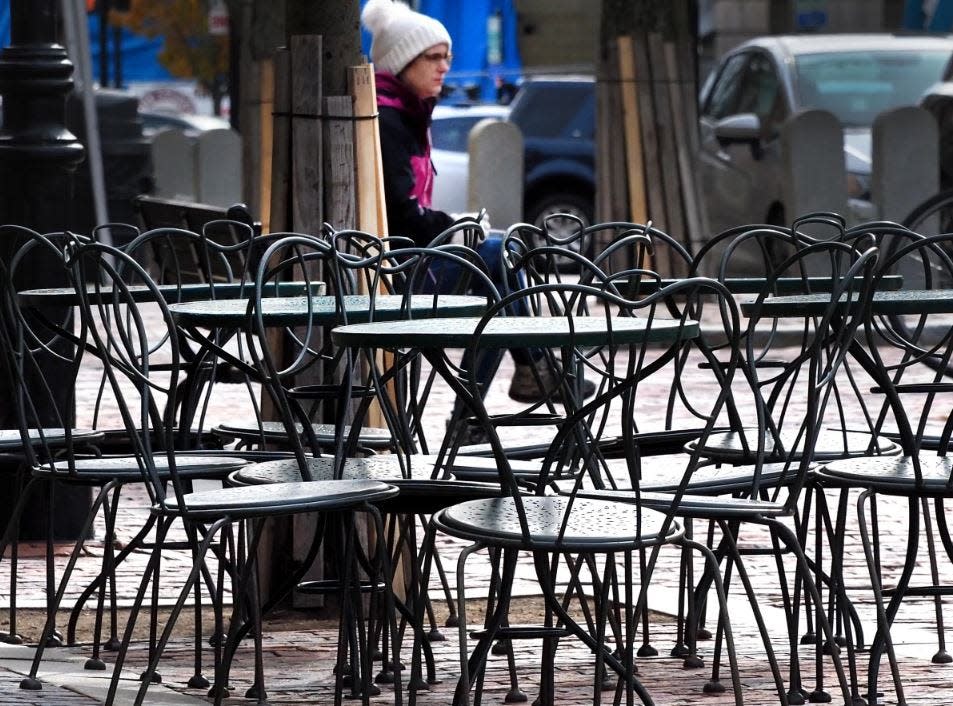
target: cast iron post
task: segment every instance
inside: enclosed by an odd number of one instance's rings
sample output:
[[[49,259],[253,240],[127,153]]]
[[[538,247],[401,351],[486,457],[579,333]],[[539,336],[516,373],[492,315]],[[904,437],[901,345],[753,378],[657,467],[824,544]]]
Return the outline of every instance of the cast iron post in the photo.
[[[0,92],[2,96],[3,118],[0,128],[0,223],[25,226],[41,233],[60,232],[70,227],[73,212],[72,193],[74,171],[85,155],[82,145],[65,127],[65,100],[72,87],[72,67],[64,47],[57,42],[60,0],[10,0],[11,44],[0,51]],[[78,489],[57,504],[53,536],[77,537],[89,506],[90,489]],[[66,421],[74,418],[71,406],[73,381],[66,381],[55,366],[43,372],[59,397],[54,403],[44,403],[40,412],[50,426],[59,416]],[[33,260],[29,265],[29,283],[31,287],[65,286],[62,270]],[[8,371],[0,363],[0,428],[16,428]],[[15,238],[7,236],[0,243],[0,257],[7,263],[18,245]],[[46,536],[48,529],[41,520],[38,527],[26,522],[22,526],[23,536]],[[27,510],[23,517],[42,519],[44,513]],[[4,492],[7,502],[15,501],[14,493]],[[38,390],[36,384],[27,379],[28,389]],[[62,415],[57,415],[52,407],[58,407]]]
[[[65,100],[72,87],[72,67],[64,47],[56,42],[59,0],[11,0],[11,45],[0,50],[0,94],[3,100],[3,122],[0,128],[0,223],[24,225],[40,232],[50,232],[67,228],[71,222],[73,174],[84,155],[82,144],[65,128]]]

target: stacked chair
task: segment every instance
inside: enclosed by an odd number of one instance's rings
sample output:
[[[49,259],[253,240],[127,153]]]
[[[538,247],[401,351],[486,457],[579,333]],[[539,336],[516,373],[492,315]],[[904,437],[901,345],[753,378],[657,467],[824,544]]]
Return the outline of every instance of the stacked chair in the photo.
[[[803,521],[801,492],[808,484],[815,459],[889,452],[897,445],[838,416],[845,390],[857,393],[856,365],[844,361],[854,331],[860,319],[840,316],[835,302],[842,296],[864,299],[872,296],[872,271],[878,254],[869,235],[845,234],[842,224],[819,216],[815,220],[840,231],[841,237],[826,241],[805,235],[798,223],[793,228],[743,227],[718,237],[692,261],[691,273],[713,272],[726,288],[740,288],[756,300],[746,307],[747,323],[737,338],[703,336],[683,348],[682,366],[696,365],[700,354],[705,369],[726,367],[732,351],[740,351],[738,379],[754,390],[754,405],[728,400],[719,424],[706,424],[701,437],[686,446],[691,474],[679,471],[669,476],[647,471],[640,477],[640,492],[593,488],[591,497],[638,498],[642,505],[683,518],[688,530],[693,519],[710,521],[716,555],[725,562],[726,580],[736,573],[748,593],[770,660],[773,674],[782,703],[802,703],[809,695],[803,691],[796,654],[799,642],[798,620],[802,591],[813,607],[812,617],[817,626],[818,684],[810,695],[814,699],[826,698],[819,670],[823,652],[837,651],[826,614],[821,609],[817,580],[830,583],[830,577],[812,575],[813,568],[801,549],[807,530]],[[771,528],[780,577],[787,586],[781,548],[794,554],[796,569],[785,609],[789,622],[791,673],[786,686],[735,539],[740,528],[750,521]],[[801,353],[780,361],[771,353],[782,336],[776,319],[761,311],[761,302],[775,294],[820,291],[829,297],[825,315],[803,321],[800,329]],[[619,290],[637,298],[639,293],[658,291],[666,281],[657,276],[637,271],[602,276],[618,282]],[[686,606],[690,623],[698,621],[712,576],[709,572],[703,575]],[[634,431],[622,457],[648,459],[653,435]],[[672,387],[665,425],[671,424],[673,408],[679,403],[690,409],[696,396],[677,383]],[[732,263],[744,259],[763,263],[754,270],[764,275],[739,281]],[[708,691],[722,691],[718,654],[722,640],[720,628]],[[697,626],[689,626],[683,631],[689,646],[677,645],[676,653],[693,655]],[[847,700],[856,694],[835,654],[840,688]],[[643,247],[637,262],[651,262],[651,248]],[[633,415],[632,426],[646,424],[645,414]],[[679,311],[676,299],[668,298],[670,311]],[[646,226],[629,233],[630,238],[638,232],[650,234]],[[691,412],[675,422],[683,427]],[[690,574],[686,576],[686,586],[696,585]],[[639,285],[622,291],[622,283]],[[536,267],[551,274],[556,268]],[[664,238],[658,238],[661,246],[667,247]]]
[[[782,588],[788,586],[783,553],[793,552],[796,560],[793,585],[784,590],[791,667],[787,686],[783,685],[770,641],[758,612],[756,595],[749,594],[771,662],[780,697],[786,704],[828,698],[823,686],[822,655],[833,651],[842,691],[847,699],[856,696],[855,679],[848,688],[829,633],[830,623],[819,602],[818,584],[831,585],[831,603],[842,587],[832,583],[829,576],[811,574],[802,549],[807,541],[812,471],[816,462],[826,459],[895,452],[896,445],[875,433],[866,415],[849,423],[843,412],[846,398],[863,403],[862,387],[868,378],[846,354],[861,319],[843,315],[836,304],[840,297],[853,297],[864,303],[873,295],[872,274],[878,252],[869,237],[820,239],[805,235],[799,222],[791,228],[749,227],[729,232],[711,241],[706,252],[716,253],[718,279],[745,287],[730,268],[738,259],[760,262],[766,275],[745,310],[748,325],[740,343],[745,373],[761,397],[757,417],[722,433],[690,445],[715,463],[710,473],[699,474],[689,488],[691,493],[712,495],[737,494],[753,504],[732,518],[734,524],[725,524],[740,501],[724,499],[719,556],[731,556],[725,569],[746,582],[743,564],[734,544],[737,530],[748,521],[767,525],[772,531],[772,547],[761,550],[775,556]],[[773,296],[816,292],[827,303],[822,316],[802,317],[787,331],[763,304]],[[816,644],[817,684],[812,692],[804,691],[797,652],[801,636],[798,629],[802,590],[809,622],[808,640]],[[856,620],[845,601],[837,604],[847,613],[833,613],[839,629],[842,620]],[[710,689],[719,689],[717,653]],[[782,358],[773,353],[783,341],[786,352]],[[704,576],[696,598],[704,596]],[[666,490],[668,484],[659,483],[653,489]],[[838,231],[839,223],[824,222]],[[759,498],[770,501],[759,508]],[[794,353],[787,347],[797,341]]]

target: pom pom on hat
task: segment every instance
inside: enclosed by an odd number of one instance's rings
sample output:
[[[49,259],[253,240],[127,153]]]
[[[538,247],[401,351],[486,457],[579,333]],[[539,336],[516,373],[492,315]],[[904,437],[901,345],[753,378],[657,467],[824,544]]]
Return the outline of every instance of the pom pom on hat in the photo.
[[[416,57],[431,47],[440,44],[452,45],[451,37],[443,24],[435,19],[416,12],[403,3],[392,0],[368,0],[361,14],[361,21],[372,36],[371,58],[377,70],[398,74]]]

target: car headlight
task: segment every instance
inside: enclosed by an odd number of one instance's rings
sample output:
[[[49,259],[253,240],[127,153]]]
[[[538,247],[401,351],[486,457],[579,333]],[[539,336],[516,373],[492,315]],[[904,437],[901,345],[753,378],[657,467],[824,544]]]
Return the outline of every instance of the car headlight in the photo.
[[[847,173],[847,175],[847,194],[849,198],[853,198],[865,200],[870,200],[870,174]]]

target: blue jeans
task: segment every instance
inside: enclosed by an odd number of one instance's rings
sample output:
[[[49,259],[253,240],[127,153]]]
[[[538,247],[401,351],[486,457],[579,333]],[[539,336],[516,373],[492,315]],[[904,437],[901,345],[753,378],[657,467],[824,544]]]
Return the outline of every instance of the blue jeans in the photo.
[[[508,284],[502,257],[503,238],[501,234],[491,233],[477,246],[477,252],[486,265],[490,280],[502,296],[523,286],[522,277],[512,278]],[[433,277],[423,288],[425,293],[451,293],[459,279],[461,267],[455,263],[444,261],[432,266]],[[475,376],[477,381],[481,386],[481,393],[485,394],[502,358],[502,351],[498,354],[489,354],[481,356],[476,365]],[[510,349],[510,353],[517,365],[531,364],[533,359],[529,351],[524,348]],[[477,295],[484,295],[488,294],[484,285],[478,281],[468,292]],[[516,313],[523,313],[526,307],[521,304]],[[467,367],[467,361],[463,361],[463,367]]]

